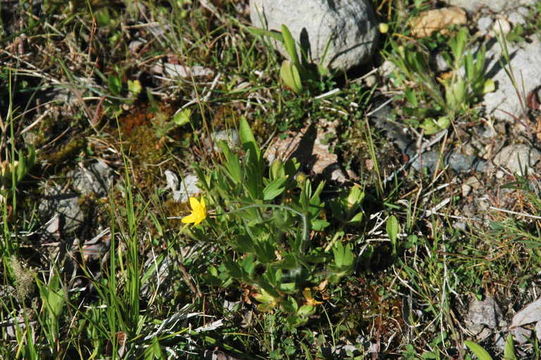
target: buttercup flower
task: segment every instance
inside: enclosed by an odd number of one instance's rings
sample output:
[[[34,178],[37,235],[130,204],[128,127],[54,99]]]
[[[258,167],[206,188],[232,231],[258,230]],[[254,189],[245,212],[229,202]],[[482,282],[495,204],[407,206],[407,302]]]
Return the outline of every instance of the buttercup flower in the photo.
[[[189,200],[190,206],[192,210],[191,214],[187,216],[183,217],[181,221],[188,224],[193,223],[194,225],[198,225],[200,223],[205,219],[207,215],[205,202],[203,197],[199,202],[195,197],[190,197]]]

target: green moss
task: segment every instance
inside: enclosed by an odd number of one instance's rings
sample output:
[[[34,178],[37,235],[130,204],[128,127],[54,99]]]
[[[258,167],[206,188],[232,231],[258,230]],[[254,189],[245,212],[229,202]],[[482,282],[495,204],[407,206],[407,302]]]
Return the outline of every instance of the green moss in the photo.
[[[85,138],[80,137],[76,137],[72,139],[58,150],[52,153],[48,154],[43,154],[40,160],[44,160],[54,165],[63,163],[70,160],[78,154],[81,150],[85,148],[87,143]]]

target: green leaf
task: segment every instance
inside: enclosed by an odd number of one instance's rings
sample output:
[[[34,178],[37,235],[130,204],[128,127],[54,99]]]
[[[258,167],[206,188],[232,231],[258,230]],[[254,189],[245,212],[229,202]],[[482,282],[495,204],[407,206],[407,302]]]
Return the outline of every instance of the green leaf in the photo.
[[[302,317],[306,317],[311,315],[314,314],[315,311],[315,307],[310,305],[302,305],[297,312],[297,316],[298,315]]]
[[[354,256],[349,243],[345,247],[341,242],[337,242],[333,249],[334,259],[336,267],[339,269],[347,268],[352,266],[354,261]]]
[[[101,27],[105,27],[111,24],[111,16],[109,12],[108,8],[104,7],[95,12],[94,14],[96,21],[97,24]]]
[[[255,266],[257,265],[255,261],[255,257],[251,254],[248,255],[239,262],[239,264],[242,268],[246,274],[250,275],[255,270]]]
[[[159,343],[158,337],[153,337],[152,340],[152,344],[144,350],[144,359],[147,360],[163,359],[165,358],[162,351],[161,347]]]
[[[355,257],[352,251],[351,243],[344,246],[341,242],[337,242],[332,249],[334,258],[334,264],[331,265],[329,269],[330,271],[329,281],[332,283],[336,283],[343,277],[351,273],[353,269],[355,261]]]
[[[291,293],[295,291],[296,289],[296,284],[293,282],[289,282],[287,283],[281,283],[279,286],[280,291],[286,292],[287,293]]]
[[[266,264],[272,262],[275,258],[275,248],[270,240],[266,240],[268,241],[262,241],[255,243],[254,243],[253,247],[254,251],[257,256],[259,261]]]
[[[293,64],[300,69],[301,64],[298,56],[295,42],[293,37],[291,33],[286,25],[282,25],[281,28],[283,39],[284,46],[287,52],[288,53]]]
[[[347,199],[347,205],[349,209],[357,209],[360,205],[364,199],[365,195],[362,189],[359,185],[354,185],[350,190]]]
[[[432,135],[443,130],[447,129],[450,125],[451,122],[449,118],[450,117],[442,116],[437,121],[431,118],[425,119],[421,125],[420,126],[424,131],[426,135]]]
[[[515,354],[514,344],[513,337],[510,333],[507,337],[504,350],[504,360],[517,360],[517,358]]]
[[[291,254],[286,254],[283,258],[283,259],[276,263],[275,264],[274,266],[279,269],[290,270],[291,270],[295,269],[299,267],[299,263],[295,257]]]
[[[362,211],[352,217],[349,221],[349,223],[353,224],[360,223],[362,221],[364,214]]]
[[[173,122],[178,126],[182,126],[186,124],[190,123],[192,113],[192,109],[186,108],[176,112],[173,116]]]
[[[261,152],[250,127],[245,117],[241,117],[239,124],[239,136],[244,149],[246,150],[250,150],[254,151],[258,159],[260,159]]]
[[[279,159],[275,159],[272,163],[270,167],[270,175],[272,179],[277,179],[281,177],[285,176],[285,172],[284,163]]]
[[[418,106],[418,101],[416,93],[416,91],[408,88],[408,89],[405,90],[405,96],[408,101],[411,105],[415,107]]]
[[[24,176],[25,176],[27,172],[26,162],[26,158],[24,155],[19,157],[19,161],[13,169],[16,175],[15,177],[16,181],[17,182],[21,181]]]
[[[492,358],[486,350],[482,347],[476,343],[471,341],[465,341],[464,343],[475,356],[480,360],[492,360]]]
[[[317,231],[322,231],[331,224],[329,222],[322,219],[314,219],[316,220],[312,220],[311,224],[312,230]]]
[[[242,268],[235,262],[231,260],[224,260],[224,265],[227,271],[230,276],[236,279],[242,279],[244,278],[244,274]]]
[[[386,230],[391,242],[396,243],[400,229],[400,227],[397,218],[393,215],[391,216],[390,216],[386,223]]]
[[[275,40],[283,43],[284,39],[281,33],[278,32],[254,27],[247,27],[248,33],[249,31],[252,35],[259,36],[265,36],[270,37]]]
[[[138,96],[142,90],[142,86],[139,80],[135,79],[137,80],[128,80],[127,85],[128,83],[128,89],[130,93],[134,96]]]
[[[225,141],[221,141],[217,144],[222,151],[226,159],[225,166],[227,172],[233,181],[238,185],[242,184],[243,177],[243,173],[238,156],[232,153],[229,147]]]
[[[278,300],[277,298],[269,293],[264,289],[261,289],[259,293],[253,296],[259,302],[266,305],[270,305],[274,307]],[[265,308],[265,309],[270,310],[270,309]]]
[[[392,247],[392,252],[393,256],[396,255],[397,251],[397,243],[398,235],[400,230],[400,226],[398,221],[396,217],[392,214],[387,221],[386,226],[386,230],[389,237],[391,241]]]
[[[36,155],[36,151],[34,147],[32,145],[29,149],[29,152],[27,156],[27,167],[29,170],[35,165]]]
[[[272,200],[281,194],[282,194],[285,189],[285,184],[289,178],[285,177],[280,177],[282,178],[277,178],[271,182],[264,188],[263,193],[263,199],[266,201]]]
[[[110,75],[108,78],[108,82],[109,88],[114,95],[119,95],[122,89],[122,82],[119,75]]]
[[[475,72],[475,68],[473,60],[473,55],[470,53],[464,57],[464,61],[466,76],[469,82],[474,80]]]
[[[299,94],[302,90],[302,83],[301,79],[300,74],[296,65],[287,60],[284,60],[281,67],[280,72],[280,77],[285,86],[293,91],[294,93]]]
[[[235,249],[244,253],[246,253],[255,252],[254,245],[254,243],[250,236],[244,235],[239,235],[236,240],[236,241],[233,245]]]

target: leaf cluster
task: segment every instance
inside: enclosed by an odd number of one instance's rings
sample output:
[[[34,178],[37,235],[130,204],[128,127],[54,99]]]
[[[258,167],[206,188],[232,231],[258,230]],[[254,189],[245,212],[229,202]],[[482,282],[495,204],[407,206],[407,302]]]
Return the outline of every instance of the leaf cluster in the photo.
[[[395,84],[404,88],[403,98],[406,102],[405,114],[416,119],[418,126],[424,129],[426,134],[430,135],[449,127],[452,122],[460,116],[466,113],[485,93],[494,91],[494,80],[486,78],[486,51],[483,45],[477,51],[467,50],[473,44],[473,40],[466,28],[461,28],[446,42],[446,49],[441,54],[451,70],[439,76],[432,70],[430,60],[430,52],[425,49],[418,43],[411,42],[404,44],[395,41],[391,42],[391,52],[387,53],[387,57],[396,67],[394,74]]]
[[[208,174],[198,169],[198,175],[210,208],[214,208],[217,213],[206,222],[209,228],[201,232],[194,228],[193,235],[208,239],[208,231],[212,232],[224,247],[226,256],[221,266],[210,269],[209,282],[225,286],[240,284],[251,289],[253,298],[257,299],[261,312],[279,309],[288,314],[288,322],[292,325],[303,324],[316,309],[313,298],[306,298],[306,289],[323,289],[327,283],[335,283],[353,271],[356,259],[351,245],[341,243],[336,237],[328,241],[325,230],[329,225],[327,208],[331,209],[347,223],[354,224],[362,219],[361,205],[364,195],[359,186],[353,187],[347,194],[332,201],[327,207],[321,196],[325,186],[324,182],[314,183],[299,171],[300,164],[294,159],[274,161],[270,166],[266,166],[262,153],[246,120],[241,118],[239,131],[243,151],[239,153],[232,150],[225,141],[218,144],[223,154],[223,162]]]

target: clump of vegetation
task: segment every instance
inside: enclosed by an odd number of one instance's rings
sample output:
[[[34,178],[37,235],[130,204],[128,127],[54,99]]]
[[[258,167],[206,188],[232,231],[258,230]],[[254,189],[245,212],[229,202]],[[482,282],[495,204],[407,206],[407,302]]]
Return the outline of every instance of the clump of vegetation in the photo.
[[[343,244],[335,238],[326,236],[324,231],[333,219],[339,219],[347,225],[361,222],[363,213],[360,207],[364,196],[359,187],[353,187],[345,198],[340,201],[334,201],[332,214],[327,214],[325,205],[321,198],[325,183],[314,186],[310,180],[298,174],[299,164],[291,159],[284,163],[278,159],[267,169],[260,149],[245,119],[241,119],[239,128],[241,140],[245,154],[242,161],[224,141],[219,144],[225,159],[224,164],[209,174],[199,168],[200,180],[210,207],[216,212],[207,221],[214,238],[224,246],[225,261],[217,268],[212,267],[210,273],[215,282],[223,286],[248,286],[252,295],[259,303],[258,308],[263,311],[270,311],[278,308],[286,314],[288,322],[293,325],[304,324],[315,311],[317,302],[311,293],[316,289],[323,290],[328,282],[334,284],[354,270],[355,260],[351,244]],[[209,238],[209,230],[204,228],[191,230],[193,235],[203,241]]]
[[[479,102],[482,95],[495,90],[494,80],[486,77],[486,50],[482,45],[477,52],[467,48],[472,46],[472,41],[467,28],[461,28],[451,36],[447,44],[448,50],[441,53],[445,61],[450,67],[449,72],[438,76],[432,69],[430,62],[430,51],[422,47],[419,43],[409,42],[401,44],[395,41],[391,41],[391,51],[386,55],[397,67],[394,73],[396,85],[403,89],[403,95],[400,95],[407,105],[404,110],[404,116],[414,118],[407,121],[422,128],[428,136],[449,127],[453,121],[470,110],[472,106]]]
[[[480,189],[461,187],[462,176],[443,170],[430,174],[411,169],[412,158],[375,127],[371,115],[386,107],[400,130],[409,126],[429,134],[467,122],[482,123],[476,107],[481,96],[493,86],[485,71],[485,50],[466,28],[415,41],[406,37],[409,18],[421,10],[434,8],[433,1],[415,0],[374,1],[388,39],[380,49],[396,66],[391,82],[375,75],[379,56],[359,74],[334,74],[311,62],[284,25],[279,33],[249,28],[244,1],[139,0],[99,1],[88,2],[20,1],[1,8],[0,47],[0,209],[2,216],[0,238],[0,358],[31,359],[196,359],[227,356],[240,359],[362,359],[375,357],[417,359],[496,357],[500,351],[462,330],[470,298],[499,297],[506,308],[517,310],[537,294],[541,206],[533,174],[501,187],[512,176],[480,178]],[[264,156],[267,144],[289,138],[308,125],[318,127],[315,138],[303,137],[307,157],[292,151],[269,164]],[[328,153],[312,151],[315,145],[325,149],[345,175],[339,181],[314,170],[312,163]],[[475,205],[489,199],[512,201],[516,216]],[[508,339],[504,357],[539,352],[535,340],[525,347]],[[95,178],[110,186],[106,197],[80,190]],[[96,174],[83,179],[70,178],[99,161],[110,175]],[[84,226],[65,232],[73,208],[84,214]],[[435,52],[442,54],[450,70],[438,74],[429,62]],[[197,177],[199,182],[172,187],[166,179],[169,170],[184,179]],[[281,42],[290,56],[285,62],[260,37]],[[219,141],[221,132],[238,135],[239,143]],[[441,148],[465,135],[449,131]],[[525,37],[537,31],[525,24],[528,30],[514,34]],[[54,204],[50,213],[42,210],[44,202]],[[55,192],[44,191],[54,182]]]

